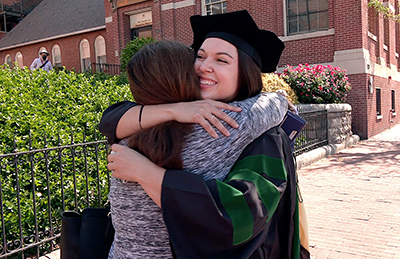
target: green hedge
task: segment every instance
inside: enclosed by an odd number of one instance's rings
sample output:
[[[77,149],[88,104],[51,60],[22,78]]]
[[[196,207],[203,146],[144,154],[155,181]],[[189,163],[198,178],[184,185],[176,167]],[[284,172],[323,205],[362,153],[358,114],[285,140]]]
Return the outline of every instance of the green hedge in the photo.
[[[23,151],[48,147],[62,146],[71,144],[71,134],[74,134],[74,143],[82,143],[84,134],[87,142],[94,140],[95,131],[99,139],[105,139],[99,133],[97,128],[102,113],[109,105],[122,100],[131,99],[131,95],[128,85],[120,82],[120,78],[99,74],[81,74],[69,71],[55,71],[47,72],[40,70],[31,71],[27,69],[11,68],[5,66],[0,69],[0,154],[7,154],[14,151],[13,140],[15,136],[17,151]],[[32,157],[28,154],[19,156],[17,166],[13,156],[0,159],[0,172],[3,203],[4,226],[6,230],[6,237],[8,242],[19,239],[19,226],[17,192],[19,187],[22,228],[22,236],[30,236],[35,233],[35,223],[34,206],[36,206],[39,233],[49,231],[49,218],[47,193],[50,189],[50,198],[52,219],[51,223],[58,234],[61,223],[60,215],[63,208],[61,190],[64,190],[65,204],[65,209],[82,209],[88,206],[95,206],[99,203],[98,196],[102,196],[101,205],[107,200],[108,186],[107,178],[109,173],[106,167],[106,154],[103,146],[98,165],[94,147],[89,147],[89,155],[85,157],[84,147],[77,147],[73,156],[71,149],[63,149],[61,167],[57,150],[39,153]],[[49,249],[49,244],[44,244],[39,247],[42,252]],[[77,196],[74,192],[74,173],[76,178]],[[62,166],[63,182],[63,189],[61,185],[61,171]],[[35,253],[35,249],[30,249],[26,254]],[[31,133],[32,147],[29,146],[29,137]],[[86,196],[86,186],[89,191],[89,197]],[[35,192],[36,201],[34,205],[33,198]],[[44,156],[48,156],[48,165]],[[19,186],[16,181],[18,174]],[[100,193],[96,190],[100,187]],[[60,145],[58,138],[60,134]]]
[[[82,74],[69,71],[47,72],[40,70],[31,71],[27,69],[23,70],[17,68],[11,69],[7,66],[0,69],[0,153],[6,153],[12,151],[12,138],[16,134],[17,148],[21,150],[26,149],[27,136],[31,130],[34,141],[41,142],[45,133],[48,137],[49,145],[56,142],[53,138],[59,132],[62,140],[68,140],[72,130],[78,134],[75,142],[82,141],[82,135],[84,131],[88,137],[93,135],[98,126],[102,111],[108,106],[118,101],[131,98],[128,84],[119,84],[119,78],[103,75]]]

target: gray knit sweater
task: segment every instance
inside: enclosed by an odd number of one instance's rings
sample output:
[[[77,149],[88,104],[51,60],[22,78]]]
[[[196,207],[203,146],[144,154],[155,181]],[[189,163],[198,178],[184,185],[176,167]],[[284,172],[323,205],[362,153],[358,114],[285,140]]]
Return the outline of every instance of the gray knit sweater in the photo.
[[[229,128],[231,136],[225,137],[220,134],[218,138],[214,139],[199,125],[195,125],[193,131],[187,137],[182,156],[184,168],[187,172],[203,175],[205,179],[216,179],[223,180],[247,145],[263,133],[281,122],[287,110],[288,104],[285,98],[273,93],[263,93],[254,97],[239,102],[235,102],[231,104],[241,107],[242,111],[238,113],[230,111],[225,112],[230,116],[240,125],[238,129]],[[153,202],[139,184],[130,182],[125,183],[118,179],[112,177],[109,197],[115,234],[114,242],[109,255],[109,259],[130,258],[172,258],[172,254],[170,249],[167,230],[163,221],[161,209]]]

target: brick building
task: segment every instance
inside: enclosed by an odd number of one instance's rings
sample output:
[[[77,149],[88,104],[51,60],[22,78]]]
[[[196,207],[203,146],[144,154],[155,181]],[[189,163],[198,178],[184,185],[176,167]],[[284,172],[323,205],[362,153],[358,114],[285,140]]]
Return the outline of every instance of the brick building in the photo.
[[[106,63],[105,30],[105,22],[104,1],[76,0],[72,1],[64,0],[44,0],[35,8],[16,26],[0,41],[0,60],[4,63],[11,65],[16,61],[20,67],[26,66],[29,67],[34,59],[38,57],[39,51],[44,49],[50,53],[50,60],[54,66],[64,66],[68,69],[74,69],[77,71],[83,71],[87,69],[91,63],[101,60]]]
[[[132,38],[144,36],[151,36],[157,39],[175,39],[190,45],[192,38],[189,17],[196,14],[209,14],[246,9],[250,12],[260,28],[273,31],[284,41],[286,46],[278,70],[282,70],[286,64],[295,65],[300,63],[319,64],[329,64],[347,69],[352,88],[349,94],[348,102],[353,106],[353,132],[366,139],[400,122],[396,113],[400,100],[400,75],[399,71],[400,35],[400,24],[386,18],[367,6],[368,1],[326,0],[150,0],[77,0],[73,1],[59,0],[44,0],[31,13],[0,42],[0,59],[5,63],[17,60],[22,54],[24,66],[28,66],[41,48],[51,50],[53,63],[78,71],[84,71],[90,63],[99,63],[118,64],[121,51]],[[47,29],[31,32],[37,36],[26,37],[22,32],[33,31],[34,21],[41,20]],[[398,15],[400,7],[398,0],[385,0],[384,4]],[[59,22],[53,25],[57,32],[47,28],[50,24],[45,24],[46,19],[40,18],[44,13]],[[19,41],[9,39],[14,33]],[[52,51],[57,44],[56,51]],[[51,35],[46,30],[51,30]]]

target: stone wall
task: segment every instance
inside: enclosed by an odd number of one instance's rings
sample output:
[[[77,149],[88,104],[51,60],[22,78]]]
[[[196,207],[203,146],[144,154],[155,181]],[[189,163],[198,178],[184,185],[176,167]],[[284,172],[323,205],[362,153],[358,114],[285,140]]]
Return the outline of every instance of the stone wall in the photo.
[[[352,132],[351,128],[352,118],[351,113],[352,109],[351,105],[347,104],[297,104],[296,107],[300,113],[320,110],[327,110],[328,124],[328,138],[329,144],[339,144],[347,141],[352,136]]]

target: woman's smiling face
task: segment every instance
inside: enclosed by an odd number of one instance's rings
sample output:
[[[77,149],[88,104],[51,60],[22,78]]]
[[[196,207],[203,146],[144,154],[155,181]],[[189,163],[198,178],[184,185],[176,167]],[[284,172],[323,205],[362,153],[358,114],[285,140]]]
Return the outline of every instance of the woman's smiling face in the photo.
[[[217,38],[207,38],[198,51],[194,67],[198,76],[200,81],[201,95],[203,99],[209,99],[218,100],[226,102],[232,101],[236,97],[238,90],[238,73],[239,61],[237,48],[227,41]]]

